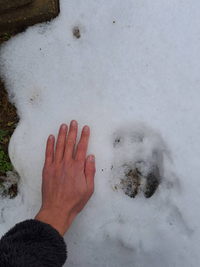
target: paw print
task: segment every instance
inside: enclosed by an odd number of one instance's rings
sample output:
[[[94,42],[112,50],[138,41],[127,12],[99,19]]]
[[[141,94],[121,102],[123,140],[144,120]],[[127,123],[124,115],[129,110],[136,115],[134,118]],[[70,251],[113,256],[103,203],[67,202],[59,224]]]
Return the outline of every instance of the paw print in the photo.
[[[115,188],[120,189],[129,197],[134,198],[139,194],[141,194],[147,198],[149,198],[153,196],[158,188],[160,183],[162,182],[162,174],[161,176],[163,154],[165,150],[165,146],[160,136],[149,129],[141,126],[137,128],[135,132],[121,132],[118,135],[114,134],[114,140],[113,142],[115,163],[112,166],[116,183],[115,184]]]

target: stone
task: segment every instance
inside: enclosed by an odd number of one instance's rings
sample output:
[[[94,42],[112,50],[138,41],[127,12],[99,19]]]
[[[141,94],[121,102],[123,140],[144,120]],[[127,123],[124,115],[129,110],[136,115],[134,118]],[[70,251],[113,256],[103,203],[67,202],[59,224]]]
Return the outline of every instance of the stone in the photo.
[[[16,0],[21,3],[26,1],[27,2],[27,4],[22,6],[18,6],[18,8],[13,8],[8,10],[0,15],[0,32],[1,34],[12,31],[19,31],[19,32],[25,29],[29,26],[31,26],[35,24],[47,21],[49,21],[59,15],[59,0],[29,0],[30,4],[29,2],[28,4],[27,0],[22,1]],[[6,0],[0,0],[0,1],[4,1]],[[8,0],[5,2],[10,2]]]
[[[10,9],[14,8],[18,8],[22,6],[24,6],[30,3],[31,2],[33,1],[31,0],[0,0],[0,13],[5,12],[3,11],[8,11]]]

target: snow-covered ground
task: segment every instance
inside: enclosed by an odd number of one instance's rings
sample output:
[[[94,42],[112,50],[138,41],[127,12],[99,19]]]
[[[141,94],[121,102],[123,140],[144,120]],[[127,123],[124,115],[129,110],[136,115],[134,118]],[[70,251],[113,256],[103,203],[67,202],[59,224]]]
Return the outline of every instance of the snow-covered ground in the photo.
[[[96,160],[95,192],[85,209],[77,216],[65,237],[68,247],[68,260],[65,266],[100,267],[143,267],[197,267],[200,263],[200,197],[199,193],[200,185],[200,78],[200,2],[196,0],[191,1],[181,0],[122,0],[99,1],[61,0],[61,15],[50,23],[37,25],[11,39],[1,49],[1,70],[11,100],[16,104],[20,118],[20,122],[10,142],[9,153],[15,167],[21,176],[20,193],[14,200],[0,200],[0,236],[17,222],[35,216],[41,204],[41,174],[44,161],[45,142],[50,133],[57,135],[58,128],[62,122],[68,123],[75,118],[79,124],[79,130],[87,123],[91,129],[91,135],[88,153],[95,153]],[[138,177],[143,177],[135,199],[129,196],[135,192],[130,192],[130,182],[132,173]],[[145,183],[150,178],[150,187],[154,178],[160,185],[150,198],[145,197],[146,188]]]

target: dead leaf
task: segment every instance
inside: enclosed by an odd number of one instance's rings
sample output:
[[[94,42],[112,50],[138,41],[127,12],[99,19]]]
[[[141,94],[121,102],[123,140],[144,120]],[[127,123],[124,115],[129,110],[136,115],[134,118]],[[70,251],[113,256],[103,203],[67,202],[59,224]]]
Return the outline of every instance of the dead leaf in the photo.
[[[14,124],[16,122],[10,122],[6,125],[9,126],[10,126]]]

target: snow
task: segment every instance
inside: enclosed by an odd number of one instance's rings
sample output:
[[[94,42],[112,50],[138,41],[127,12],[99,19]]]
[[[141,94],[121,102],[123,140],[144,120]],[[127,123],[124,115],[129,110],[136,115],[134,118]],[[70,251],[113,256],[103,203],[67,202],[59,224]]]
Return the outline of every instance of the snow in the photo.
[[[96,1],[60,0],[61,15],[51,22],[37,25],[9,40],[1,49],[0,71],[6,85],[10,99],[17,106],[20,122],[10,141],[9,152],[13,164],[21,177],[20,192],[14,200],[2,199],[0,205],[0,235],[4,234],[8,229],[18,222],[35,216],[41,204],[41,179],[46,139],[51,133],[57,136],[58,128],[62,122],[68,123],[75,118],[79,124],[79,135],[82,127],[87,124],[92,128],[88,152],[96,155],[95,192],[85,208],[75,219],[65,237],[68,247],[68,258],[66,266],[128,266],[141,267],[198,266],[200,262],[199,248],[200,240],[200,199],[199,195],[200,181],[199,177],[200,169],[199,161],[200,149],[200,108],[199,103],[200,93],[199,84],[200,60],[198,56],[200,41],[200,4],[198,0],[188,1],[184,0],[168,1],[153,0]],[[139,163],[142,183],[137,196],[133,199],[127,195],[122,181],[130,170],[136,168]],[[159,171],[159,186],[151,198],[145,198],[144,193],[148,173],[157,167]],[[74,35],[74,29],[79,29],[80,39]]]

